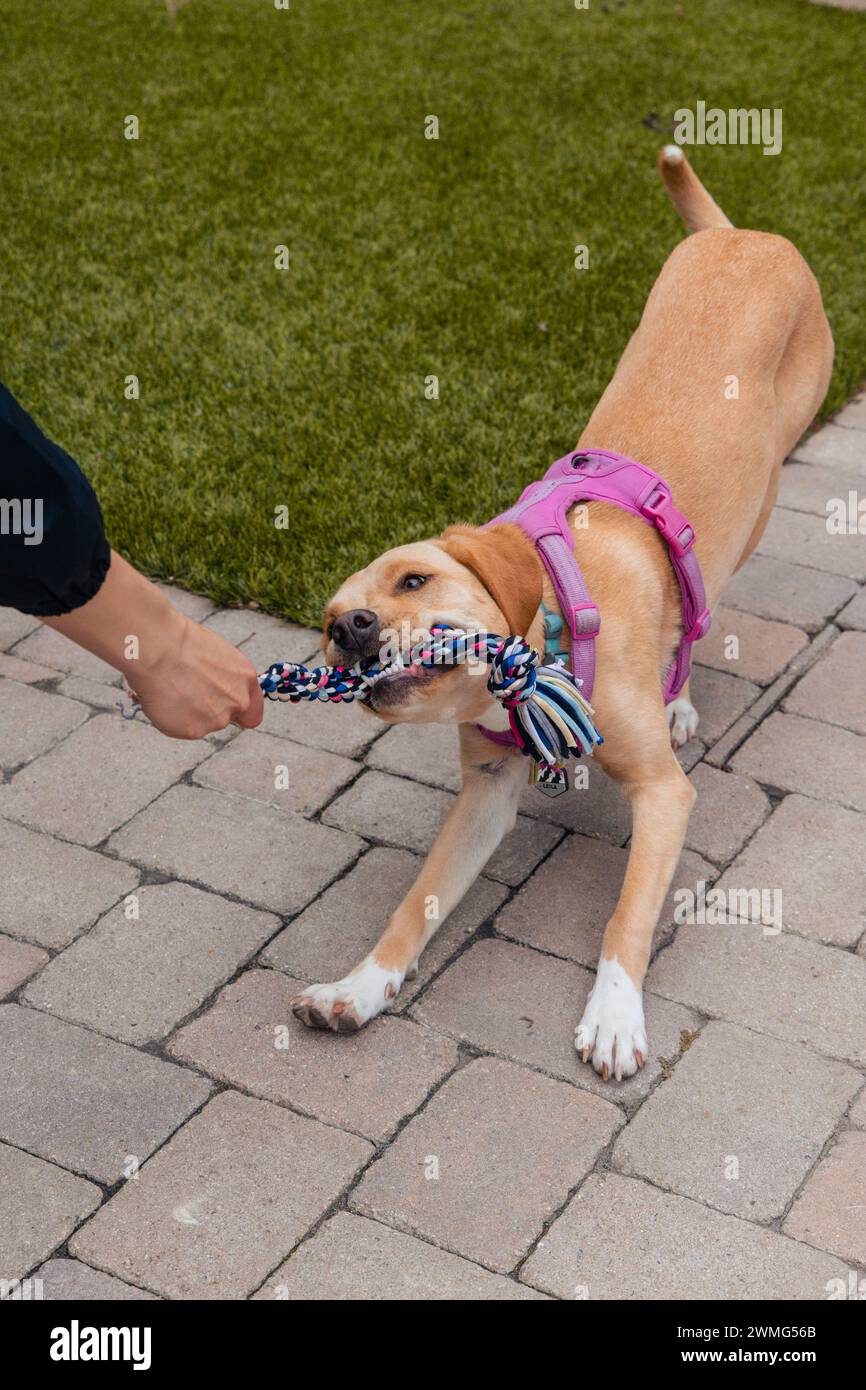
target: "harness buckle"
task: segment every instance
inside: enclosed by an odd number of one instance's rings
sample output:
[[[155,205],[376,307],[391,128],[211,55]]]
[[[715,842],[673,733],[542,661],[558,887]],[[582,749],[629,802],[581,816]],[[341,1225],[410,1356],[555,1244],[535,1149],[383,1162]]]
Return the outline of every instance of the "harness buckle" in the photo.
[[[573,641],[592,639],[596,637],[600,629],[600,612],[597,605],[592,602],[581,602],[571,607],[569,624]]]
[[[642,514],[653,522],[677,557],[682,557],[694,545],[695,533],[683,514],[674,506],[670,492],[664,484],[657,484],[640,508]]]
[[[699,615],[690,631],[685,634],[685,640],[690,643],[694,643],[704,637],[710,628],[711,622],[711,614],[709,608],[704,608]]]

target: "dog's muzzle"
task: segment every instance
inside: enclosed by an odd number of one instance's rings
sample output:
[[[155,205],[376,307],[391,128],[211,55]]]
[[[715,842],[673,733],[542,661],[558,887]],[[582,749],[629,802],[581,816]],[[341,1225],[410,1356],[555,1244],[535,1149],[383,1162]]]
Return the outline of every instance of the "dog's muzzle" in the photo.
[[[379,655],[380,628],[378,616],[373,610],[355,609],[347,612],[335,620],[331,629],[331,639],[341,656],[351,665],[370,660]]]

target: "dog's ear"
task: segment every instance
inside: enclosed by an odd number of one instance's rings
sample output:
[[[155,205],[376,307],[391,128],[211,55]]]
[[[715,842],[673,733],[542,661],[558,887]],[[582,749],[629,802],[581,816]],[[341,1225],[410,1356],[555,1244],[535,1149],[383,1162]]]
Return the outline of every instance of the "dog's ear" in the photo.
[[[454,559],[471,571],[488,591],[507,620],[509,634],[525,636],[542,602],[542,568],[534,544],[520,527],[512,523],[504,523],[485,529],[462,525],[451,526],[442,533],[438,543]]]

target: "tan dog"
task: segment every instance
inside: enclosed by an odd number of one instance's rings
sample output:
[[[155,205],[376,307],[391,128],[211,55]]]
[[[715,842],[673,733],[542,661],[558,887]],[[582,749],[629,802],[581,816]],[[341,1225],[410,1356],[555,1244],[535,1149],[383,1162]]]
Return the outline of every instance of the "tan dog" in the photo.
[[[675,247],[652,290],[643,317],[576,447],[614,450],[657,470],[694,528],[710,608],[756,546],[775,503],[781,463],[813,418],[826,394],[834,347],[816,281],[794,245],[779,236],[731,228],[677,147],[667,147],[658,162],[670,196],[693,235]],[[641,991],[657,919],[681,852],[695,794],[674,753],[698,728],[687,690],[665,710],[661,678],[681,635],[681,599],[662,537],[637,518],[604,502],[590,502],[587,527],[575,532],[577,558],[601,617],[593,707],[605,741],[596,758],[629,798],[634,823],[621,895],[604,932],[597,978],[576,1033],[576,1047],[602,1076],[628,1077],[643,1065],[647,1052]],[[529,762],[515,750],[497,748],[473,727],[476,722],[501,730],[506,720],[477,675],[462,667],[388,676],[375,686],[368,708],[387,722],[456,722],[459,726],[463,785],[413,888],[397,908],[373,952],[345,980],[307,988],[292,1004],[304,1023],[341,1030],[358,1028],[382,1010],[413,971],[425,944],[465,893],[514,821]],[[347,580],[327,607],[328,661],[345,664],[377,655],[383,630],[426,631],[437,619],[459,627],[525,635],[536,647],[543,646],[540,600],[556,613],[556,597],[531,541],[513,524],[485,530],[455,526],[436,539],[393,549]],[[733,375],[739,380],[738,400],[725,390]],[[424,909],[438,902],[435,921]]]

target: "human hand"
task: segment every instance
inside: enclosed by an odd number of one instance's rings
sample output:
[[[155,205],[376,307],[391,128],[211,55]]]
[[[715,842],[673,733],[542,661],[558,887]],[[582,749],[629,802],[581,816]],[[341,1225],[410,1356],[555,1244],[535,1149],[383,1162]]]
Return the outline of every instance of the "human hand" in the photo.
[[[231,723],[247,728],[257,727],[263,720],[264,703],[255,668],[245,655],[218,634],[183,617],[179,629],[153,663],[125,672],[143,712],[155,727],[168,736],[183,739],[196,739],[224,728]]]

